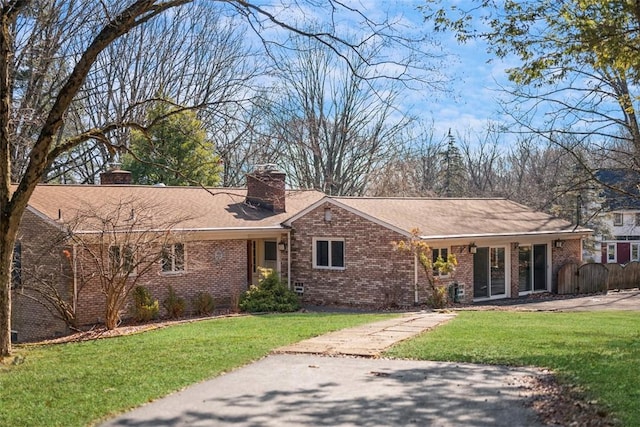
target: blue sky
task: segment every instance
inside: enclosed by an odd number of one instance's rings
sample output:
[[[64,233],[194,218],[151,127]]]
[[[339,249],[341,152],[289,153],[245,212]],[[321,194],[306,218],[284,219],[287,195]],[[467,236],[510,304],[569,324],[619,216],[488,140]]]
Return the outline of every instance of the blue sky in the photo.
[[[505,61],[489,56],[486,52],[486,46],[478,41],[472,41],[460,46],[451,34],[432,34],[430,23],[425,23],[421,12],[416,9],[425,1],[406,0],[390,1],[384,3],[373,0],[361,3],[367,9],[380,10],[380,4],[384,4],[391,14],[395,13],[400,14],[418,30],[440,43],[442,53],[448,55],[442,72],[451,80],[449,86],[452,92],[426,94],[419,104],[413,106],[412,112],[427,120],[433,120],[436,138],[447,134],[449,128],[455,133],[464,134],[469,131],[482,132],[489,121],[503,123],[508,119],[499,113],[500,86],[508,86],[505,71],[509,66]],[[463,0],[456,3],[470,3]]]
[[[482,133],[489,121],[501,123],[508,121],[506,117],[500,115],[497,99],[501,96],[500,85],[509,85],[504,71],[509,65],[503,61],[491,58],[486,52],[486,47],[478,41],[462,45],[458,44],[451,34],[434,34],[429,23],[424,22],[424,14],[417,8],[425,4],[425,0],[345,0],[344,4],[361,12],[373,21],[381,22],[388,18],[399,23],[403,33],[417,37],[427,36],[439,43],[438,54],[447,55],[438,71],[450,80],[447,92],[424,90],[419,90],[403,93],[404,108],[410,115],[418,117],[429,125],[433,125],[435,139],[445,138],[450,128],[455,134],[465,135],[470,132]],[[290,0],[267,0],[268,8],[276,12],[278,17],[287,22],[326,22],[331,18],[336,26],[338,34],[346,34],[356,31],[359,18],[358,14],[343,10],[333,17],[317,3],[315,8],[307,3]],[[471,4],[470,0],[443,0],[443,4],[456,3],[464,7]],[[425,45],[426,49],[437,51],[431,46]],[[271,31],[281,32],[277,27]]]

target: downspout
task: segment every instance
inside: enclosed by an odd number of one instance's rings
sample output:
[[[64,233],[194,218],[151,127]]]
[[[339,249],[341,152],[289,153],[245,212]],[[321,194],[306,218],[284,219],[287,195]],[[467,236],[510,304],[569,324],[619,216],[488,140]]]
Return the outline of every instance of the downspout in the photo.
[[[418,305],[419,304],[418,283],[418,257],[416,253],[414,256],[414,304]]]
[[[290,230],[288,230],[287,235],[287,285],[289,290],[291,290],[291,245]]]
[[[73,296],[73,302],[72,304],[74,316],[76,315],[77,303],[77,296],[78,291],[77,286],[77,245],[75,242],[72,247],[72,266]]]

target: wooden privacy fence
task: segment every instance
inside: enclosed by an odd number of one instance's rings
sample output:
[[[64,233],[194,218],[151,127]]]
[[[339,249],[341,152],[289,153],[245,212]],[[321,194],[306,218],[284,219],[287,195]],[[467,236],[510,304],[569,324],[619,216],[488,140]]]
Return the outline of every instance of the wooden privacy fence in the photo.
[[[566,264],[559,269],[558,276],[558,294],[583,294],[599,292],[615,289],[628,289],[640,287],[640,263],[636,262],[632,262],[624,266],[617,264],[606,264],[588,263],[580,266],[575,263]]]

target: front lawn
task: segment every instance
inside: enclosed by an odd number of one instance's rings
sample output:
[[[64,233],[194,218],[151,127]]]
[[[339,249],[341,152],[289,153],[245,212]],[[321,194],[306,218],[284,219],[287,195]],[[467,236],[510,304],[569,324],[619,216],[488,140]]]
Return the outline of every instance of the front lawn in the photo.
[[[547,313],[497,312],[460,312],[454,320],[426,334],[400,344],[386,354],[392,357],[431,360],[510,365],[527,365],[550,368],[559,374],[561,381],[579,385],[593,398],[608,407],[625,426],[640,426],[640,312]]]
[[[14,364],[0,364],[0,426],[83,426],[165,395],[184,387],[246,364],[267,355],[272,349],[331,331],[388,318],[393,315],[355,315],[297,314],[248,316],[201,321],[128,336],[76,343],[41,346],[16,346]]]

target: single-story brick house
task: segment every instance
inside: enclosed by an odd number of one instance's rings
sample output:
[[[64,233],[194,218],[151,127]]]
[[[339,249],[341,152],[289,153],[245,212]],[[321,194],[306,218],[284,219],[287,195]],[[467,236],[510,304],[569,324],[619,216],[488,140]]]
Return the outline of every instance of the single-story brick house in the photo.
[[[420,238],[429,244],[435,257],[453,253],[459,262],[455,273],[441,280],[458,284],[460,301],[467,303],[486,299],[514,298],[537,291],[554,291],[557,270],[568,261],[581,261],[582,241],[592,232],[504,199],[473,199],[332,197],[313,190],[285,190],[285,174],[266,167],[247,176],[247,188],[219,188],[139,186],[127,185],[127,174],[117,170],[102,175],[102,185],[41,185],[36,188],[22,222],[16,253],[12,324],[19,341],[35,340],[69,333],[67,326],[51,314],[51,306],[43,303],[27,284],[30,269],[47,278],[59,297],[77,312],[77,325],[83,327],[103,321],[104,297],[95,282],[95,275],[82,261],[86,248],[78,248],[78,236],[96,244],[104,235],[142,234],[144,230],[126,224],[142,217],[150,218],[147,226],[158,228],[152,231],[168,236],[159,251],[170,251],[171,260],[161,259],[137,278],[139,283],[149,288],[155,299],[164,300],[171,285],[186,301],[202,290],[213,295],[219,306],[230,305],[258,278],[259,266],[278,270],[285,282],[309,304],[342,305],[374,307],[422,305],[428,297],[425,276],[412,254],[394,251],[392,243],[410,238],[414,229],[420,229]],[[125,248],[116,245],[104,249],[103,256],[123,255]],[[80,212],[96,213],[90,219]],[[158,219],[169,220],[159,227]],[[69,239],[71,227],[76,240]]]

